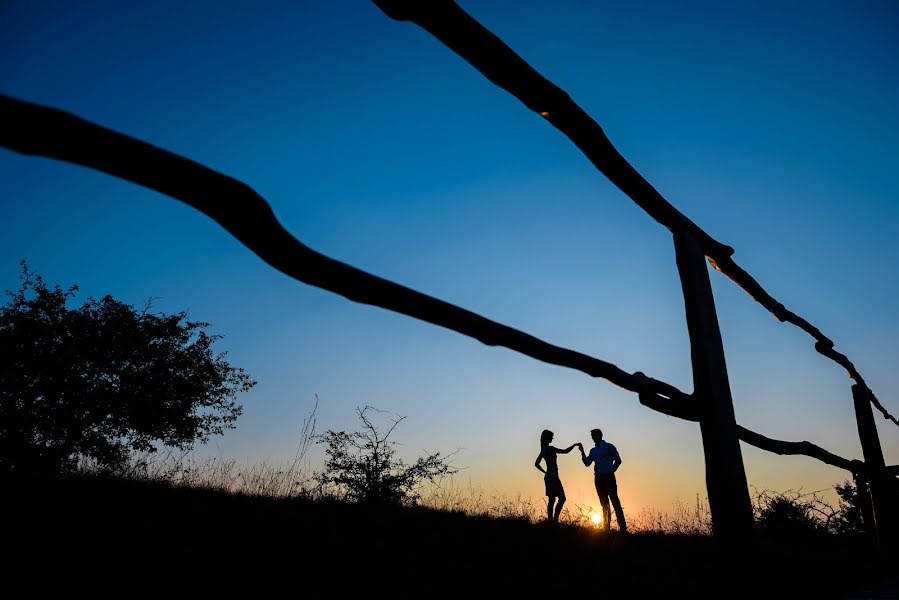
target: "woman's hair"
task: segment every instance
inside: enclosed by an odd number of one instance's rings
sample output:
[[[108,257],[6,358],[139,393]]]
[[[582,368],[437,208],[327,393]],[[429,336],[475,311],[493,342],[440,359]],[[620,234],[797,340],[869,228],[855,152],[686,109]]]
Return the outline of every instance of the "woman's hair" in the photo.
[[[552,431],[548,430],[543,430],[540,437],[540,442],[541,448],[548,446],[551,438],[554,435]]]

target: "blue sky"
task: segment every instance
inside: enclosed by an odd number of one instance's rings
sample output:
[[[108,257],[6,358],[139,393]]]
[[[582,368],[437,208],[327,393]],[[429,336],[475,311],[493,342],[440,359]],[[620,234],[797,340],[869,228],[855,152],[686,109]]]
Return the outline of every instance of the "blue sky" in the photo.
[[[371,2],[246,3],[6,2],[0,5],[0,93],[61,108],[186,156],[250,184],[267,199],[290,232],[320,252],[542,337],[691,390],[688,343],[670,235],[609,183],[566,139],[422,30],[387,18]],[[899,411],[899,307],[898,115],[899,8],[888,2],[626,3],[495,1],[460,3],[597,119],[624,156],[677,207],[718,239],[737,248],[735,259],[783,302],[835,339],[894,413]],[[161,311],[187,310],[225,336],[219,346],[258,380],[236,429],[217,441],[224,454],[252,462],[292,456],[299,424],[319,394],[319,428],[353,427],[353,408],[368,403],[409,417],[397,433],[407,451],[464,449],[459,460],[474,483],[507,494],[541,495],[543,482],[532,466],[542,428],[555,430],[557,443],[588,441],[587,431],[598,424],[626,461],[619,475],[625,507],[658,506],[704,493],[699,428],[644,409],[635,396],[604,383],[297,283],[270,269],[206,217],[172,199],[79,167],[0,151],[0,286],[14,289],[21,257],[52,282],[80,284],[84,296],[108,293],[137,304],[152,296]],[[739,423],[773,437],[813,441],[844,456],[860,457],[848,381],[841,369],[814,353],[809,336],[773,319],[724,277],[712,273]],[[844,473],[804,458],[777,457],[743,446],[748,478],[756,487],[817,489],[844,480]],[[592,501],[589,472],[570,461],[560,464],[570,499]],[[879,422],[888,463],[899,463],[899,430]]]

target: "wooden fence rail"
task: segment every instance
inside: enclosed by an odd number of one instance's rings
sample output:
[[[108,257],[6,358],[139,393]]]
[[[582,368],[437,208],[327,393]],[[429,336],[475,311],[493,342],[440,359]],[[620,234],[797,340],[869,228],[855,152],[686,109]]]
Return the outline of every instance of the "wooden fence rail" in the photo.
[[[727,276],[782,322],[788,322],[802,329],[814,338],[816,351],[842,366],[856,383],[869,387],[848,357],[834,350],[834,342],[806,320],[788,309],[773,297],[746,271],[733,261],[734,249],[716,240],[668,202],[616,149],[597,122],[592,118],[563,90],[541,75],[500,39],[451,0],[372,0],[384,13],[396,20],[412,22],[427,31],[483,74],[488,80],[510,93],[531,110],[537,113],[572,141],[596,168],[649,215],[672,232],[685,229],[698,241],[713,267]],[[885,418],[899,426],[899,420],[888,412],[872,392],[869,399]]]
[[[732,280],[779,320],[799,327],[815,339],[814,350],[843,367],[858,387],[865,391],[865,402],[876,407],[885,418],[899,426],[899,421],[881,404],[847,356],[835,350],[833,341],[805,319],[789,310],[766,291],[759,282],[733,260],[734,249],[717,241],[668,202],[614,147],[598,124],[560,88],[542,76],[502,41],[450,0],[372,0],[391,18],[415,23],[430,33],[468,62],[492,82],[507,91],[569,138],[602,173],[646,212],[673,233],[679,249],[692,244],[714,267]],[[684,290],[694,376],[694,395],[700,407],[700,425],[706,462],[706,478],[715,533],[739,543],[745,534],[750,517],[748,492],[739,449],[725,362],[711,290],[703,283],[708,275],[693,266],[687,273],[682,269],[682,252],[678,251],[678,265]],[[888,486],[874,484],[884,467],[869,467],[872,486],[874,522],[899,523],[899,502]],[[890,532],[879,540],[890,539],[889,546],[899,546],[899,528],[888,526]],[[858,425],[863,447],[872,448],[870,429]]]
[[[502,346],[544,362],[574,369],[639,394],[641,404],[669,416],[692,421],[700,419],[692,397],[670,384],[651,378],[640,372],[628,373],[612,364],[575,351],[550,344],[526,333],[490,320],[461,308],[375,276],[320,254],[304,245],[283,228],[266,201],[247,185],[193,161],[136,139],[89,122],[67,112],[0,95],[0,145],[22,154],[51,158],[91,168],[159,192],[186,203],[214,220],[268,264],[294,279],[338,294],[356,302],[377,306],[452,330],[491,346]],[[863,463],[839,457],[810,442],[790,442],[771,439],[738,426],[740,439],[758,448],[779,454],[797,454],[807,456],[854,473],[863,471]]]

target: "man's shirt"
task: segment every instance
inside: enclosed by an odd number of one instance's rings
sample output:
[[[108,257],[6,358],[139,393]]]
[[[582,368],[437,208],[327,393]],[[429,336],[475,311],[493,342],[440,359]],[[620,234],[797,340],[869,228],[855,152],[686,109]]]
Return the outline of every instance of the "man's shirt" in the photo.
[[[589,466],[591,463],[594,464],[594,472],[597,474],[606,474],[614,472],[617,465],[621,463],[620,455],[614,445],[603,440],[598,445],[592,448],[585,458],[582,459],[585,466]]]

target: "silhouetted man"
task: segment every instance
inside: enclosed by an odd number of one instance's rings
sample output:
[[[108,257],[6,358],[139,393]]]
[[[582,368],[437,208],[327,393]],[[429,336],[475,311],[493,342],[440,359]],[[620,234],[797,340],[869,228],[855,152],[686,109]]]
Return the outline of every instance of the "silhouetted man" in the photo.
[[[594,465],[595,485],[603,513],[603,523],[606,530],[610,530],[610,523],[611,513],[609,504],[610,500],[615,512],[620,532],[627,532],[626,523],[617,490],[617,484],[615,473],[622,462],[619,454],[614,445],[603,440],[603,432],[599,429],[593,429],[590,433],[595,445],[587,456],[584,452],[583,446],[579,445],[584,466]]]

